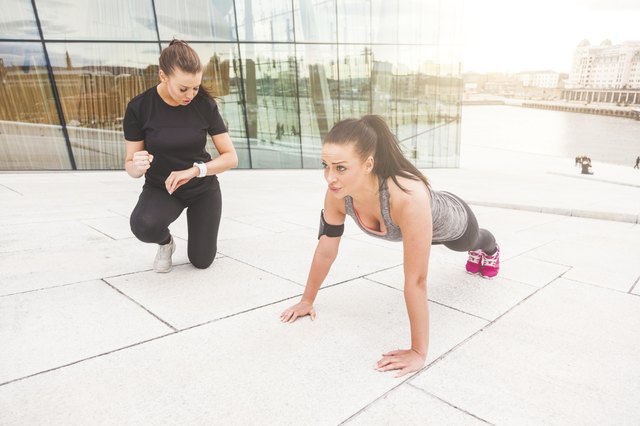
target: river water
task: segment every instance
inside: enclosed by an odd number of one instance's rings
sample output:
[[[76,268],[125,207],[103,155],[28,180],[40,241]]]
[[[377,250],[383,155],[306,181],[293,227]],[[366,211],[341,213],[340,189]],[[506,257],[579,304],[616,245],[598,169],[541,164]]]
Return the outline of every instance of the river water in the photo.
[[[531,153],[551,156],[572,158],[582,155],[588,156],[595,161],[628,166],[634,166],[636,157],[640,155],[640,121],[632,119],[557,111],[543,110],[511,106],[463,106],[462,111],[462,126],[461,131],[462,145],[484,146],[524,153]]]

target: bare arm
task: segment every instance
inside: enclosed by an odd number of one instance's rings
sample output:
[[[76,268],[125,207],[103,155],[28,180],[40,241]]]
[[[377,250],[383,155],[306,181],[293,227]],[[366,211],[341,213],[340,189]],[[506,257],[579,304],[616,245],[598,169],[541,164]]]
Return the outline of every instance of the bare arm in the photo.
[[[392,218],[402,228],[403,242],[404,280],[404,297],[410,324],[411,338],[411,348],[407,350],[399,350],[386,353],[378,363],[378,369],[382,371],[393,370],[401,370],[396,377],[418,370],[425,364],[429,341],[429,314],[427,296],[427,277],[432,235],[432,222],[428,191],[424,185],[410,185],[411,193],[406,194],[396,187],[392,190],[390,182],[393,203]]]
[[[282,312],[280,317],[283,322],[294,322],[299,316],[310,315],[312,319],[315,319],[315,311],[313,305],[318,292],[337,256],[341,237],[330,237],[323,235],[319,240],[314,255],[307,280],[305,290],[299,303]],[[343,224],[345,219],[344,204],[343,200],[336,199],[328,193],[325,196],[324,215],[325,221],[332,225],[338,225]]]
[[[206,163],[207,169],[206,175],[212,175],[221,173],[229,169],[237,166],[238,162],[237,155],[228,133],[224,133],[212,136],[212,140],[216,148],[220,155]],[[173,171],[165,181],[165,185],[167,190],[170,194],[180,187],[199,175],[199,169],[194,166],[187,169],[178,171]]]
[[[410,322],[411,334],[411,349],[426,359],[429,340],[429,317],[427,297],[427,277],[431,243],[432,230],[431,213],[428,199],[423,199],[412,208],[405,208],[401,215],[398,223],[403,232],[404,294],[405,302]],[[410,230],[405,234],[404,229]]]
[[[125,170],[132,178],[138,178],[144,175],[150,166],[153,159],[153,156],[144,150],[144,141],[131,141],[125,140],[126,144],[126,153],[124,165]]]
[[[225,132],[211,137],[214,145],[219,153],[218,157],[213,159],[206,163],[207,169],[207,175],[212,175],[221,173],[232,168],[238,167],[238,159],[236,151],[230,138],[229,134]]]

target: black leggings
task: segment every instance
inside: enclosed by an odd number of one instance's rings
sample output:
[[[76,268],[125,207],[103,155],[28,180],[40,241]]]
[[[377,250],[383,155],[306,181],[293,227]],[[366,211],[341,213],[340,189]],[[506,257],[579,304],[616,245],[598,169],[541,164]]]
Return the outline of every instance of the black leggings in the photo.
[[[131,231],[142,242],[161,244],[170,241],[170,234],[168,226],[177,219],[185,208],[187,208],[188,240],[188,259],[195,267],[203,269],[209,267],[214,260],[217,250],[217,239],[219,226],[221,218],[221,194],[218,180],[210,179],[210,185],[207,184],[205,189],[197,194],[187,197],[178,195],[178,191],[171,195],[164,189],[148,186],[144,186],[138,202],[131,215],[130,220]]]
[[[467,228],[464,234],[454,241],[441,242],[448,248],[455,251],[469,251],[481,249],[486,253],[490,255],[496,252],[496,242],[494,237],[488,230],[479,228],[477,220],[469,205],[461,199],[453,194],[450,194],[455,196],[463,205],[467,212]]]

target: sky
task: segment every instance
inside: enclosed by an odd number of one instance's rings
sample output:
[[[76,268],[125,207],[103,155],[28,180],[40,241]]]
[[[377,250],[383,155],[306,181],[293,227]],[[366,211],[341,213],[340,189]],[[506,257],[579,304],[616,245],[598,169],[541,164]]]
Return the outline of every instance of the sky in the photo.
[[[575,48],[584,38],[594,45],[598,45],[607,38],[615,45],[628,40],[640,41],[640,0],[530,0],[525,2],[516,0],[463,0],[465,29],[463,59],[464,72],[502,72],[513,73],[521,71],[546,70],[569,73]]]

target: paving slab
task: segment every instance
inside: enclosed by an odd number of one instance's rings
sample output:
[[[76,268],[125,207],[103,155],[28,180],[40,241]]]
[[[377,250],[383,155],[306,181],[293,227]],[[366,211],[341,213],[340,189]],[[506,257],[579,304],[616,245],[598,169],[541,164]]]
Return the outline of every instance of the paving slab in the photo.
[[[0,384],[67,364],[165,334],[173,331],[144,310],[101,281],[91,281],[45,290],[0,297],[0,339],[4,348],[0,353]]]
[[[317,231],[305,228],[297,230],[288,231],[266,236],[259,236],[251,238],[220,241],[218,245],[219,251],[225,255],[291,280],[300,284],[305,284],[317,242]],[[324,283],[331,284],[355,278],[390,267],[402,264],[402,253],[397,251],[346,238],[342,238],[340,246],[340,253]]]
[[[0,195],[3,199],[9,201],[7,200],[15,201],[19,200],[24,195],[9,186],[4,184],[0,184]]]
[[[558,279],[458,348],[441,361],[412,380],[412,384],[449,403],[494,424],[594,424],[635,424],[640,415],[640,407],[637,403],[637,396],[640,391],[640,347],[637,343],[640,332],[640,298],[599,287],[583,285],[564,279]]]
[[[10,253],[0,254],[0,295],[4,295],[102,278],[147,270],[151,269],[158,245],[143,243],[135,239],[106,240],[85,245],[68,246],[63,249],[56,247]],[[178,240],[173,259],[175,265],[187,263],[186,243]]]
[[[640,257],[640,246],[637,241],[627,236],[608,234],[604,245],[602,235],[596,236],[586,235],[554,242],[541,248],[530,251],[527,256],[541,260],[568,265],[573,265],[571,269],[562,276],[566,278],[598,285],[626,292],[630,289],[640,274],[640,265],[638,261]]]
[[[249,238],[254,236],[269,235],[275,234],[274,232],[248,224],[246,224],[230,218],[223,217],[220,224],[218,236],[218,241],[240,238]]]
[[[544,261],[522,255],[501,262],[500,269],[500,276],[511,280],[538,287],[542,287],[571,270],[570,266]]]
[[[484,279],[477,275],[469,275],[462,267],[455,267],[445,262],[430,262],[428,281],[428,296],[430,300],[461,311],[489,320],[494,320],[528,296],[536,291],[535,287],[511,280],[499,276],[491,280]],[[404,283],[403,267],[399,266],[366,276],[366,278],[402,290]]]
[[[110,238],[97,230],[79,221],[59,221],[55,223],[40,223],[4,225],[0,225],[0,253],[7,253],[32,250],[43,248],[55,248],[60,250],[70,246],[83,246],[108,241]]]
[[[400,383],[391,372],[381,374],[372,368],[381,352],[407,344],[408,328],[402,293],[395,290],[359,280],[322,290],[316,321],[305,318],[292,324],[281,324],[277,316],[289,303],[273,305],[211,323],[0,387],[0,422],[4,424],[171,424],[214,423],[234,425],[255,424],[339,424]],[[434,357],[445,352],[477,331],[486,322],[443,307],[431,306],[436,331],[432,347]]]
[[[277,214],[263,215],[265,214],[246,214],[244,215],[236,216],[234,219],[239,222],[250,225],[277,233],[303,228],[303,226],[284,220],[281,215]]]
[[[10,206],[0,211],[0,220],[3,225],[13,225],[43,223],[55,223],[61,221],[92,219],[107,218],[117,216],[117,214],[103,207],[83,205],[63,205],[64,201],[58,201],[55,203],[50,203],[43,200],[28,202],[14,203]]]
[[[344,424],[351,426],[387,425],[392,426],[396,425],[411,426],[438,425],[461,425],[478,426],[487,425],[487,423],[476,417],[444,402],[432,396],[423,390],[408,384],[403,384],[369,406]]]
[[[81,220],[81,222],[114,240],[130,238],[135,238],[130,228],[129,217],[117,216],[105,218]]]
[[[583,237],[588,236],[600,237],[612,235],[625,235],[638,226],[636,225],[624,222],[572,217],[558,217],[558,220],[540,224],[534,224],[529,228],[522,231],[522,235],[528,237],[534,234],[541,234],[553,236],[561,235],[567,238]]]
[[[304,290],[302,286],[228,258],[222,258],[215,261],[211,267],[201,270],[188,265],[177,266],[168,274],[158,274],[152,271],[109,278],[106,281],[177,329],[181,329],[211,321],[302,294]]]

